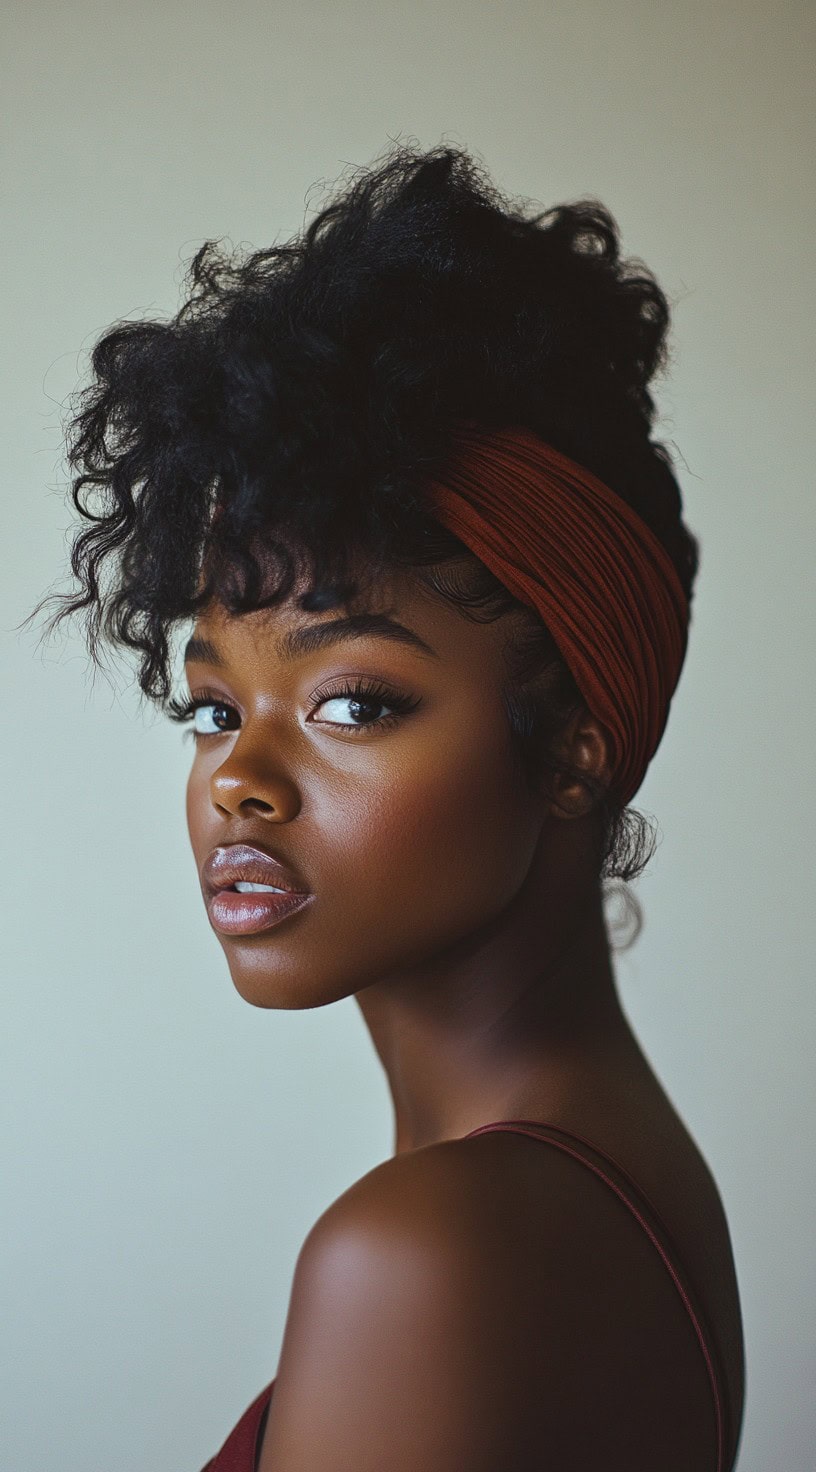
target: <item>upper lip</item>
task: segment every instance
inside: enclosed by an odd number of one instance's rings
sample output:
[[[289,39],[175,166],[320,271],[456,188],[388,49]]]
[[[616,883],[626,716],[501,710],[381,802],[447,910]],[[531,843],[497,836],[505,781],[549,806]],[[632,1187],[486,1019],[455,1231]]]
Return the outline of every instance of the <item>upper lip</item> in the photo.
[[[311,893],[293,871],[261,848],[244,843],[217,846],[209,855],[202,868],[202,881],[209,897],[239,882],[267,884],[293,893],[306,894]]]

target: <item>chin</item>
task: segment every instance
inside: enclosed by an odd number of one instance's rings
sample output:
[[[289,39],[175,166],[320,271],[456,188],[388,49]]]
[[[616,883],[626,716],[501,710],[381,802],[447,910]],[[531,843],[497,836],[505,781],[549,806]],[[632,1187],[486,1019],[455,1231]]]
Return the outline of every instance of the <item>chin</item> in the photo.
[[[272,948],[233,940],[225,950],[230,973],[235,989],[243,1000],[257,1008],[279,1010],[303,1010],[317,1008],[351,995],[357,988],[356,983],[335,977],[316,976],[313,968],[303,964],[283,965],[280,958],[270,954]]]

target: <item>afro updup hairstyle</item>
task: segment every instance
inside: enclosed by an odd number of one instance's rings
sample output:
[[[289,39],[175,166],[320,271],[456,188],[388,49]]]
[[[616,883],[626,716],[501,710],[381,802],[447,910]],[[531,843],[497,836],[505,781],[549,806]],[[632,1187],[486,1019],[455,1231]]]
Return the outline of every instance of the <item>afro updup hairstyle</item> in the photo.
[[[524,425],[596,474],[637,511],[668,551],[690,600],[700,548],[682,519],[681,495],[666,448],[649,438],[656,408],[647,385],[666,360],[668,300],[641,261],[621,258],[617,224],[603,204],[589,198],[532,213],[528,202],[504,198],[468,152],[441,144],[427,151],[396,142],[369,167],[356,169],[303,232],[285,243],[246,253],[205,241],[187,268],[185,301],[171,321],[120,321],[102,335],[92,353],[93,380],[73,404],[67,432],[73,503],[85,524],[75,530],[69,565],[80,590],[55,595],[61,606],[49,625],[80,613],[94,661],[101,641],[140,654],[138,682],[145,695],[172,713],[170,640],[177,626],[215,597],[236,614],[277,604],[307,575],[298,605],[308,612],[350,602],[387,570],[407,566],[466,616],[485,621],[522,607],[462,543],[430,518],[423,504],[422,482],[445,458],[455,422],[468,419],[488,426]],[[553,754],[558,732],[584,702],[542,619],[525,608],[508,644],[508,680],[502,695],[518,752],[531,784],[570,767]],[[655,848],[646,819],[588,780],[598,812],[598,877],[626,881],[640,873]]]

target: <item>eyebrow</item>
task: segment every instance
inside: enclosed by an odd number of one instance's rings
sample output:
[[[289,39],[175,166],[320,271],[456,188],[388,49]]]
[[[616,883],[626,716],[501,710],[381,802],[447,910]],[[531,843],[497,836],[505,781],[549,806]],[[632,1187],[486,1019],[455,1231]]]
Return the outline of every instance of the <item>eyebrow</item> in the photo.
[[[289,662],[300,656],[340,643],[368,637],[381,637],[412,647],[435,658],[439,657],[436,651],[419,635],[405,625],[383,614],[362,613],[332,620],[328,622],[302,625],[286,633],[276,644],[276,652],[282,661]],[[185,646],[184,663],[195,661],[223,668],[224,661],[216,645],[208,639],[193,636]]]

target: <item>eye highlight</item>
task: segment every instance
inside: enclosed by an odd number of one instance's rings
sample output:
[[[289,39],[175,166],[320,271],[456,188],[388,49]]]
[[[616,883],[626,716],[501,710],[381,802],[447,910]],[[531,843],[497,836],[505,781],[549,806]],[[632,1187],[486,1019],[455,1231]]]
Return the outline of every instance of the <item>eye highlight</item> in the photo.
[[[220,702],[197,703],[193,713],[193,731],[198,735],[218,734],[230,729],[237,729],[237,725],[229,726],[231,708]]]

